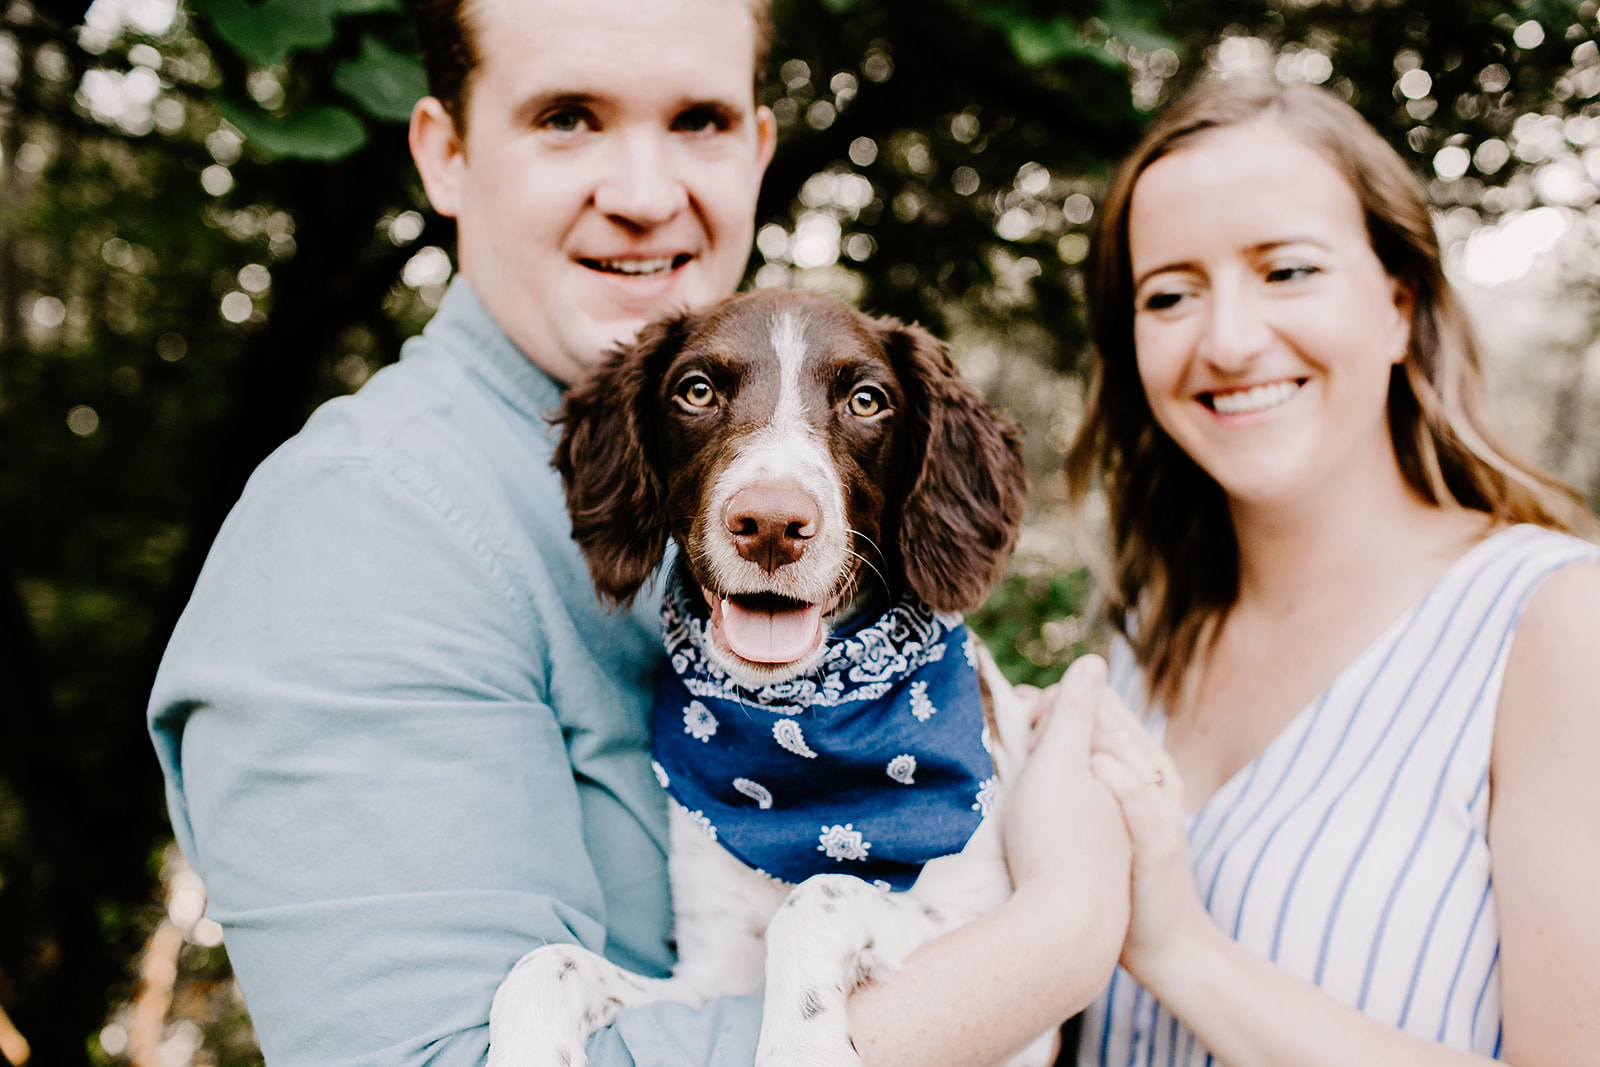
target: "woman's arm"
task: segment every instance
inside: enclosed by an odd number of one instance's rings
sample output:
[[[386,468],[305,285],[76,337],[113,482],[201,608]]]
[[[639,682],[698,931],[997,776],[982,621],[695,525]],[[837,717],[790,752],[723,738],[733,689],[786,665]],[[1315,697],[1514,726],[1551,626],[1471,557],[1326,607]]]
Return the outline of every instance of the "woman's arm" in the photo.
[[[1500,918],[1505,1057],[1519,1066],[1600,1064],[1600,916],[1595,905],[1600,878],[1600,696],[1593,677],[1600,625],[1600,566],[1582,565],[1556,573],[1534,596],[1521,621],[1501,695],[1492,767],[1493,789],[1489,829],[1496,903]],[[1459,1067],[1492,1061],[1408,1035],[1350,1008],[1239,945],[1216,929],[1194,890],[1183,827],[1182,788],[1173,764],[1128,710],[1112,700],[1103,707],[1094,738],[1093,769],[1119,798],[1133,843],[1133,913],[1121,960],[1133,976],[1198,1037],[1219,1061],[1238,1067],[1383,1064]]]
[[[1096,708],[1105,692],[1105,665],[1095,656],[1076,662],[1057,691],[1055,705],[1023,774],[1006,798],[1006,848],[1017,891],[1000,909],[920,947],[902,969],[855,992],[849,1003],[851,1034],[865,1062],[873,1067],[900,1065],[968,1067],[999,1063],[1089,1003],[1106,983],[1116,962],[1127,920],[1129,847],[1115,801],[1089,770],[1089,740]]]
[[[1492,758],[1489,833],[1494,890],[1500,925],[1504,1056],[1519,1065],[1600,1063],[1600,563],[1568,567],[1548,579],[1533,596],[1519,625],[1502,690]]]

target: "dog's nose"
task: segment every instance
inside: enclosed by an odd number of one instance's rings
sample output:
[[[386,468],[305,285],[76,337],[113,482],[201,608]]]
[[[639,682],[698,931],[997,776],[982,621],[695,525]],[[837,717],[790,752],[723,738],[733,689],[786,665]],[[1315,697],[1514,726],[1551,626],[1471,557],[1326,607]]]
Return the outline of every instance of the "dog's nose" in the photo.
[[[782,484],[756,484],[740,489],[729,500],[724,513],[725,524],[741,557],[758,564],[770,575],[779,567],[795,562],[803,555],[807,541],[818,533],[821,517],[817,504],[808,494],[794,486]]]

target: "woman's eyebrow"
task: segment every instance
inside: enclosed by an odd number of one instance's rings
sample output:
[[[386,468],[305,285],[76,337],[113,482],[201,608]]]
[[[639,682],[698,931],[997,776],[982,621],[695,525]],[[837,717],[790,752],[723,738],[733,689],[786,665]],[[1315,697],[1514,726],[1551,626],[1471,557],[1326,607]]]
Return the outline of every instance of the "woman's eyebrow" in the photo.
[[[1330,247],[1325,240],[1307,235],[1295,235],[1279,238],[1275,238],[1246,247],[1243,251],[1251,257],[1258,257],[1288,246],[1307,245],[1325,250]],[[1133,281],[1135,291],[1148,280],[1163,273],[1191,271],[1199,269],[1193,261],[1179,261],[1153,268],[1136,276]]]
[[[1166,264],[1153,268],[1138,275],[1133,280],[1133,287],[1135,291],[1144,285],[1146,281],[1161,274],[1166,273],[1193,271],[1197,269],[1196,265],[1188,260]]]

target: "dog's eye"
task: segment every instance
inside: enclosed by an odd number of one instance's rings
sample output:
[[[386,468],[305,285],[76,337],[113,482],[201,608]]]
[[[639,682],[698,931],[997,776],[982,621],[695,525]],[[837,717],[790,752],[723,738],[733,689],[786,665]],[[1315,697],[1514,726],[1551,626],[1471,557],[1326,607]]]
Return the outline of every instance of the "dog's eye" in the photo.
[[[702,377],[696,376],[687,380],[680,385],[677,394],[678,398],[690,407],[697,408],[705,408],[711,405],[715,400],[715,392],[709,381]]]
[[[885,407],[885,398],[878,390],[871,388],[860,388],[853,393],[849,401],[849,408],[852,413],[861,417],[869,417],[877,414]]]

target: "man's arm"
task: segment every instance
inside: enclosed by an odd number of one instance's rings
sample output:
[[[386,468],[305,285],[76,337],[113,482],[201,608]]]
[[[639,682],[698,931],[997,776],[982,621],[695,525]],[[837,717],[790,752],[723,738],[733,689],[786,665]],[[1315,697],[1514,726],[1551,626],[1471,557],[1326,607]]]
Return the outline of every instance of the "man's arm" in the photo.
[[[598,952],[606,949],[606,899],[584,832],[586,816],[664,873],[658,847],[617,799],[575,779],[562,726],[543,693],[547,651],[516,566],[464,508],[441,506],[438,497],[363,460],[279,458],[258,476],[220,537],[162,667],[152,705],[152,727],[165,771],[175,830],[208,888],[269,1063],[476,1064],[485,1056],[490,998],[517,958],[544,941],[576,941]],[[637,1012],[594,1046],[598,1065],[632,1063],[623,1036],[645,1062],[674,1062],[654,1049],[681,1047],[684,1063],[711,1063],[717,1043],[754,1049],[759,1001],[717,1005],[698,1017],[669,1005]]]

